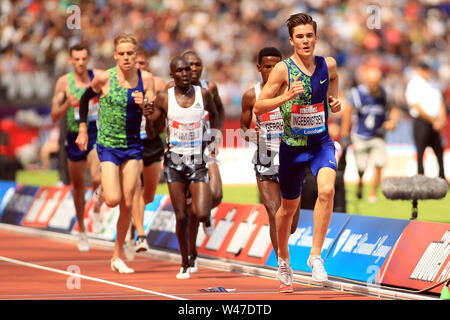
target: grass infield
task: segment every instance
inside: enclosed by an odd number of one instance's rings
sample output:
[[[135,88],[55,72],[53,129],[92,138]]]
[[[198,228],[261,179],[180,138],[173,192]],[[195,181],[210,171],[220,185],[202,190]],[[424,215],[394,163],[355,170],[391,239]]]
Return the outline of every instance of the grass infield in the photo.
[[[380,190],[378,193],[378,200],[375,204],[368,203],[367,198],[369,190],[369,186],[365,186],[364,190],[363,199],[359,200],[356,197],[356,185],[346,184],[347,213],[368,216],[375,216],[388,218],[405,219],[410,219],[412,206],[411,201],[395,200],[397,201],[386,199]],[[450,191],[445,198],[438,200],[429,200],[419,201],[418,206],[418,220],[445,223],[450,223]],[[258,189],[256,185],[227,185],[223,186],[223,202],[228,202],[242,204],[254,204],[259,203]],[[35,171],[31,172],[23,171],[18,171],[16,181],[28,185],[35,185],[39,186],[50,185],[54,185],[59,179],[57,171]],[[166,183],[158,185],[157,194],[168,194],[168,188]]]

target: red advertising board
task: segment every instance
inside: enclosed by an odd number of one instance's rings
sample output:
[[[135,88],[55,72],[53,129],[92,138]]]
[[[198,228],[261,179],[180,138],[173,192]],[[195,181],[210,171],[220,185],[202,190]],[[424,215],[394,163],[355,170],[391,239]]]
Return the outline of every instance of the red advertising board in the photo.
[[[385,285],[389,285],[403,287],[420,290],[427,288],[444,280],[450,278],[450,224],[416,221],[411,221],[403,232],[396,245],[386,260],[379,273],[376,282]],[[439,286],[431,290],[431,292],[440,293],[442,286]]]
[[[57,209],[60,205],[64,198],[70,191],[71,187],[41,187],[37,193],[31,205],[22,221],[22,225],[27,226],[46,228],[50,220],[53,216]]]
[[[205,237],[198,247],[199,253],[235,260],[264,265],[272,249],[270,239],[268,219],[266,211],[263,205],[244,205],[228,203],[221,203],[214,215],[215,227],[214,234],[210,237]]]

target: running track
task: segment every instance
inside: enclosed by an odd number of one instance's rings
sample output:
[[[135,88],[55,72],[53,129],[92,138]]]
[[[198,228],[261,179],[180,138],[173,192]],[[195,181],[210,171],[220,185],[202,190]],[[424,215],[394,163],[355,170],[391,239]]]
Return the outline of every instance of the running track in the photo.
[[[174,277],[179,270],[179,263],[170,259],[156,259],[149,254],[136,255],[135,260],[126,263],[135,270],[134,274],[126,275],[111,271],[109,264],[113,249],[92,244],[89,252],[78,252],[74,236],[72,240],[41,236],[3,228],[0,224],[0,299],[5,300],[373,300],[378,298],[347,292],[337,291],[324,287],[295,284],[293,294],[280,294],[277,290],[279,283],[275,278],[263,277],[235,272],[229,272],[206,267],[200,260],[198,273],[194,274],[187,280],[178,280]],[[219,286],[229,289],[236,289],[232,292],[202,292],[200,289]],[[73,276],[76,272],[80,277]]]

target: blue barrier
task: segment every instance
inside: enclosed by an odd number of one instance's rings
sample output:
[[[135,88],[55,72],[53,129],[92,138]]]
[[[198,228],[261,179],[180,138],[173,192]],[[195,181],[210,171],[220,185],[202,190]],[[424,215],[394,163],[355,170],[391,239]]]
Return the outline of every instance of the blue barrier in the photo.
[[[15,182],[5,181],[0,181],[0,222],[2,217],[4,210],[11,199],[14,195],[17,184]]]
[[[4,210],[0,221],[6,223],[20,225],[23,218],[26,213],[31,205],[33,201],[35,196],[39,189],[39,187],[29,186],[18,186],[15,191],[15,193],[10,200],[6,206]]]

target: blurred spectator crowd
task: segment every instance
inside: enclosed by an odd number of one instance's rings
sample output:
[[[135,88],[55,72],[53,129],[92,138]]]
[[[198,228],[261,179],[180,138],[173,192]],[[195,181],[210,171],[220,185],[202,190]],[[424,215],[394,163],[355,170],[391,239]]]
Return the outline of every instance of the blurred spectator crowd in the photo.
[[[89,44],[92,58],[90,66],[105,69],[113,66],[113,38],[121,32],[132,33],[151,53],[151,69],[156,75],[168,79],[168,63],[172,57],[188,49],[196,49],[204,61],[204,78],[217,82],[229,118],[240,114],[240,102],[242,93],[260,79],[255,66],[256,53],[264,46],[277,46],[286,57],[292,53],[285,22],[291,13],[308,12],[317,21],[319,42],[316,50],[316,54],[334,56],[339,63],[340,88],[344,94],[355,82],[358,67],[367,63],[374,64],[383,70],[384,82],[390,89],[394,99],[400,108],[405,107],[404,89],[411,74],[411,68],[418,59],[425,59],[432,65],[437,83],[445,96],[447,108],[450,100],[449,21],[450,3],[433,0],[364,1],[356,0],[339,1],[335,0],[240,0],[155,0],[151,1],[135,0],[56,1],[2,0],[0,11],[0,85],[1,101],[50,101],[56,78],[71,69],[67,63],[68,47],[80,41]]]

